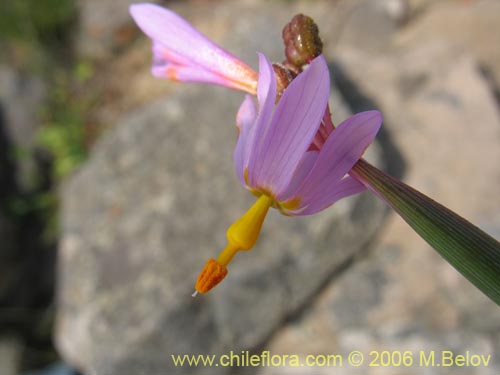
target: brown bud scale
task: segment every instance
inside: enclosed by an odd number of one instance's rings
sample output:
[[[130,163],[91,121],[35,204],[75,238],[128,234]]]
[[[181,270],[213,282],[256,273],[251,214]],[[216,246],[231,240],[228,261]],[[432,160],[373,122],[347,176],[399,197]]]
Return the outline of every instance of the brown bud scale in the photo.
[[[283,92],[296,76],[297,74],[283,65],[278,63],[273,63],[273,69],[275,73],[276,77],[277,87],[277,99],[279,99]]]

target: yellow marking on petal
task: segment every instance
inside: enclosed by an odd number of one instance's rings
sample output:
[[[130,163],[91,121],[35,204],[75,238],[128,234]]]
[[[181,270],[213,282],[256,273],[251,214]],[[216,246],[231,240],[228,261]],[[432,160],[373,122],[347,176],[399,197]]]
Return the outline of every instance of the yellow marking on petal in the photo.
[[[255,244],[260,233],[263,222],[269,209],[273,203],[273,199],[266,195],[262,194],[259,198],[246,213],[229,227],[226,234],[228,242],[227,246],[223,249],[216,260],[212,259],[209,260],[200,274],[196,283],[195,288],[199,293],[206,293],[222,281],[227,274],[227,265],[238,251],[251,249]]]
[[[300,205],[300,198],[297,197],[297,198],[292,199],[285,202],[279,202],[277,207],[280,211],[286,215],[286,211],[293,211],[297,209]]]
[[[248,178],[249,174],[248,167],[244,169],[244,173],[243,174],[244,180],[246,185],[249,186],[249,176]]]
[[[242,91],[246,92],[251,95],[256,95],[257,91],[257,80],[238,80],[226,77],[227,76],[219,76],[222,78],[226,80],[227,84],[226,86],[241,90]]]
[[[228,81],[228,86],[236,88],[246,92],[252,95],[256,95],[257,91],[258,73],[253,70],[239,60],[233,58],[231,66],[227,66],[221,71],[215,71],[216,74]]]

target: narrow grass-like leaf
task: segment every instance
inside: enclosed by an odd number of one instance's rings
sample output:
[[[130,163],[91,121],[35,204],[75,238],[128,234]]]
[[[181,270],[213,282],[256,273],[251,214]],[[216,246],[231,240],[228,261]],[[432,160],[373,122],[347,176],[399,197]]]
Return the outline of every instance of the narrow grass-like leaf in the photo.
[[[491,299],[500,305],[500,243],[492,237],[452,211],[407,185],[383,172],[361,159],[350,172],[351,176],[357,179],[378,196],[385,201],[425,240],[444,258],[463,275]]]

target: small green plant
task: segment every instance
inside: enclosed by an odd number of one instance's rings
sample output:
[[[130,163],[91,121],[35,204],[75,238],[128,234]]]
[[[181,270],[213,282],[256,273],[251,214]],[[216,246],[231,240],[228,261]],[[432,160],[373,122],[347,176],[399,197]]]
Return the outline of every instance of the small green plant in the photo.
[[[98,94],[83,89],[94,74],[92,65],[85,62],[79,62],[74,65],[72,70],[64,69],[54,70],[52,89],[46,105],[41,112],[42,126],[38,133],[38,144],[49,153],[52,159],[50,174],[52,183],[57,186],[60,181],[85,161],[88,155],[88,147],[95,134],[94,128],[89,126],[88,113],[98,99]],[[49,240],[57,238],[58,232],[58,203],[57,194],[53,191],[38,193],[31,203],[31,207],[38,210],[42,214],[47,225],[44,237]]]
[[[54,85],[49,102],[42,112],[42,120],[44,125],[38,133],[40,145],[50,152],[53,158],[53,177],[55,181],[59,180],[84,161],[87,155],[86,144],[85,117],[89,103],[88,99],[78,96],[72,88],[71,78],[67,72],[62,71],[56,75]]]
[[[0,2],[0,34],[9,39],[33,42],[43,45],[58,43],[67,35],[66,31],[74,20],[76,15],[75,1],[71,0],[25,0],[21,1],[4,1]]]
[[[47,152],[50,156],[51,162],[47,164],[48,170],[43,171],[35,170],[32,177],[33,182],[28,191],[17,191],[5,201],[5,212],[15,221],[21,221],[33,215],[39,218],[44,224],[44,241],[53,242],[57,240],[58,230],[58,196],[56,188],[61,179],[72,171],[87,158],[88,133],[87,128],[89,108],[93,103],[95,95],[83,88],[93,74],[93,65],[82,62],[75,62],[71,47],[72,31],[77,15],[76,2],[72,0],[24,0],[22,1],[0,1],[0,36],[7,63],[13,63],[22,71],[28,71],[37,75],[47,84],[47,97],[39,113],[39,120],[42,125],[37,135],[37,146]],[[14,147],[11,151],[13,160],[33,157],[32,152]]]

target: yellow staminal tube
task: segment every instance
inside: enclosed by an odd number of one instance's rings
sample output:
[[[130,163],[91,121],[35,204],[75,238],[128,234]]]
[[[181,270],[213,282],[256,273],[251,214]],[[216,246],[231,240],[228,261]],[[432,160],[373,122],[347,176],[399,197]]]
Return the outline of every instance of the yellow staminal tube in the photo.
[[[269,209],[273,203],[273,199],[267,195],[262,194],[249,210],[239,219],[230,226],[227,231],[227,245],[220,253],[217,259],[209,259],[199,276],[196,283],[194,297],[198,293],[206,293],[224,279],[228,272],[226,267],[238,251],[251,249],[255,244],[259,236],[263,222]]]

